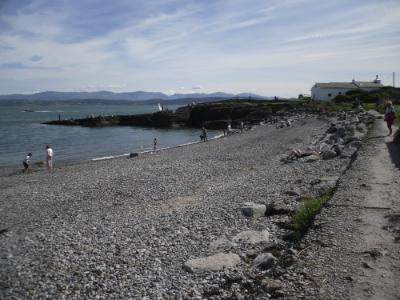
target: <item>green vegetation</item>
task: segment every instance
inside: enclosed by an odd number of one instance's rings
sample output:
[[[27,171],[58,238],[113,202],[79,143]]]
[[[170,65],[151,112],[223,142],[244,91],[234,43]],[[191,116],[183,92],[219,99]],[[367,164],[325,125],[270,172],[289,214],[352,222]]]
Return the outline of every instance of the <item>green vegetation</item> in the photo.
[[[353,103],[348,103],[325,101],[315,101],[308,97],[302,97],[300,100],[296,99],[291,100],[287,99],[271,100],[254,100],[232,99],[224,100],[219,102],[199,104],[198,106],[204,105],[205,106],[215,105],[216,106],[223,106],[227,107],[233,105],[249,106],[262,107],[269,107],[279,109],[293,109],[302,108],[307,110],[322,111],[328,111],[349,110],[353,109]]]
[[[383,104],[366,103],[362,105],[367,110],[375,110],[383,114],[385,109]],[[400,120],[400,102],[398,102],[398,104],[396,108],[396,111],[395,116],[396,114],[395,122],[399,122]]]
[[[270,251],[272,255],[278,258],[281,256],[281,251],[276,248],[274,248]]]
[[[396,113],[396,121],[399,122],[400,118],[400,88],[389,87],[385,87],[378,90],[368,92],[360,90],[353,90],[346,93],[346,95],[340,95],[336,97],[333,101],[337,104],[349,104],[358,105],[358,103],[362,104],[365,109],[369,110],[373,109],[383,114],[384,112],[384,106],[385,102],[389,100],[392,101],[395,106],[397,106]]]
[[[335,192],[336,188],[331,188],[319,196],[314,198],[310,197],[304,198],[304,202],[298,211],[291,218],[291,228],[298,231],[303,232],[311,225],[314,220],[315,216],[320,212],[322,208],[332,197]]]
[[[390,100],[396,104],[400,104],[400,88],[387,87],[383,87],[383,88],[369,92],[364,91],[359,89],[350,91],[345,94],[347,95],[339,95],[332,100],[337,103],[353,103],[358,101],[363,104],[368,103],[380,104],[384,104],[385,101]]]
[[[328,111],[330,112],[344,110],[351,110],[355,107],[353,107],[353,103],[338,102],[324,101],[316,101],[312,100],[309,98],[304,98],[307,99],[299,103],[302,107],[320,111]]]

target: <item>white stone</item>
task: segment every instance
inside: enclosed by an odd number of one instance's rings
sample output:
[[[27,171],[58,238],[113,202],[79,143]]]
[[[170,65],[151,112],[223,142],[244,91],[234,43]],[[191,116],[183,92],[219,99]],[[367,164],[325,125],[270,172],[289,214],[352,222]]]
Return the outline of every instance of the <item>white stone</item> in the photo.
[[[251,217],[256,218],[265,216],[266,209],[266,205],[262,204],[258,204],[251,202],[246,202],[242,208],[242,214],[247,217]]]
[[[279,280],[268,278],[267,278],[263,280],[262,281],[261,285],[268,291],[272,292],[278,290],[282,288],[282,282]]]
[[[184,267],[186,270],[192,273],[204,272],[217,271],[223,270],[225,268],[234,267],[240,263],[240,258],[237,254],[231,253],[219,253],[214,255],[202,258],[192,259],[185,262]]]
[[[301,158],[300,161],[305,162],[314,162],[319,160],[321,158],[317,155],[313,154],[314,155],[311,155]]]
[[[267,230],[259,231],[247,230],[249,231],[245,231],[238,233],[233,239],[235,242],[239,242],[247,244],[256,244],[264,242],[269,242],[269,233]]]

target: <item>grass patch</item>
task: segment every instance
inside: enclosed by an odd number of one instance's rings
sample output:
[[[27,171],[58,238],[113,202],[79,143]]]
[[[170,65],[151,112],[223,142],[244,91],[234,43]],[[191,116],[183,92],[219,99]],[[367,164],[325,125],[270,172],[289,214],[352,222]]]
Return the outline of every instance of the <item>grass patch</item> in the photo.
[[[277,258],[281,256],[281,251],[275,248],[271,250],[271,254],[276,257],[277,257]]]
[[[314,220],[316,215],[320,212],[322,208],[332,197],[335,192],[335,188],[331,188],[319,196],[314,198],[310,197],[305,198],[303,203],[299,210],[291,218],[291,229],[298,231],[303,232],[307,230]]]

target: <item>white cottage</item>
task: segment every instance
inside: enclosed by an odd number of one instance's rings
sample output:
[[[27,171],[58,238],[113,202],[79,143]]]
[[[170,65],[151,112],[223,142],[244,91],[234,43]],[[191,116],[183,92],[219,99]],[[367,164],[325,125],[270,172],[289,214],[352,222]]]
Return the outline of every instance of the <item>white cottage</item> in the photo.
[[[375,80],[370,82],[362,81],[355,81],[353,78],[352,82],[337,82],[321,83],[317,83],[312,87],[311,92],[311,96],[313,100],[325,101],[329,101],[333,99],[339,95],[344,95],[351,90],[360,89],[368,92],[384,87],[379,79],[377,75]]]

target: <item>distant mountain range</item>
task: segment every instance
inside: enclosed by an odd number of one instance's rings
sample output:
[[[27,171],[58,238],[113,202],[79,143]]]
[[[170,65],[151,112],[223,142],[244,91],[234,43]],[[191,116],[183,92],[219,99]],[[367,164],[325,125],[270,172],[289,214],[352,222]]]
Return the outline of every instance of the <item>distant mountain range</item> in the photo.
[[[235,97],[246,98],[250,97],[254,99],[271,99],[274,97],[266,97],[250,93],[232,94],[220,92],[212,93],[172,94],[174,95],[169,95],[159,92],[148,92],[140,91],[116,93],[108,91],[88,92],[63,92],[48,91],[32,94],[18,94],[0,95],[0,100],[22,100],[33,101],[37,100],[46,101],[57,101],[80,100],[114,100],[137,101],[158,100],[163,101],[167,100],[198,99],[210,99],[231,98]]]

